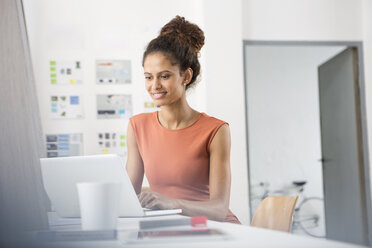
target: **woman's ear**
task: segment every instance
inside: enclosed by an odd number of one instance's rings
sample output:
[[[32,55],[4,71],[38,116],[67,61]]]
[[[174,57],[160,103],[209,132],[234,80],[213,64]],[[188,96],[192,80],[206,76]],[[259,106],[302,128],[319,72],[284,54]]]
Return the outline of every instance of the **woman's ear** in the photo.
[[[187,84],[185,85],[189,84],[190,80],[191,81],[193,74],[193,70],[191,68],[187,68],[184,73],[184,84]]]

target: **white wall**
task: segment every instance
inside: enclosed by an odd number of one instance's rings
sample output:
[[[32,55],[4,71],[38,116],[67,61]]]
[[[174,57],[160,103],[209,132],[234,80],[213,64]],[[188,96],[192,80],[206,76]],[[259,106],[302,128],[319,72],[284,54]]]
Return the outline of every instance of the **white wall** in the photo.
[[[231,152],[232,186],[230,208],[244,224],[249,224],[248,188],[247,175],[247,168],[245,119],[243,69],[241,7],[241,1],[226,1],[206,0],[204,3],[204,25],[206,37],[206,44],[204,49],[206,60],[204,72],[204,76],[206,81],[206,101],[208,113],[229,122],[230,126],[232,143]]]
[[[242,0],[243,24],[243,38],[254,40],[323,40],[327,41],[334,40],[363,40],[362,21],[362,0],[283,0],[279,1],[275,0]]]

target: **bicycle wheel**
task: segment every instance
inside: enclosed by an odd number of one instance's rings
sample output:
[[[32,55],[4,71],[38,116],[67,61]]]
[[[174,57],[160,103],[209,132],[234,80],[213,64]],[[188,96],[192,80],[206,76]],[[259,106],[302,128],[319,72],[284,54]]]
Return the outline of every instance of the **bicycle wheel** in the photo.
[[[297,224],[301,229],[303,231],[307,234],[313,237],[324,238],[326,233],[325,232],[324,204],[323,199],[319,197],[310,197],[304,199],[299,205],[296,215],[296,219]]]

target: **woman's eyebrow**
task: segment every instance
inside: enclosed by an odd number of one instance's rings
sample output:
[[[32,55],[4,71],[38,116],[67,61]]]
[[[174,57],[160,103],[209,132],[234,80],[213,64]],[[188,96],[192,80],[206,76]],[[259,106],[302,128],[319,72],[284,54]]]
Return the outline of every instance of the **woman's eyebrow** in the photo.
[[[158,75],[166,72],[171,73],[173,72],[168,70],[164,70],[162,71],[161,71],[157,73]],[[152,73],[148,72],[144,72],[144,74],[148,74],[152,75]]]

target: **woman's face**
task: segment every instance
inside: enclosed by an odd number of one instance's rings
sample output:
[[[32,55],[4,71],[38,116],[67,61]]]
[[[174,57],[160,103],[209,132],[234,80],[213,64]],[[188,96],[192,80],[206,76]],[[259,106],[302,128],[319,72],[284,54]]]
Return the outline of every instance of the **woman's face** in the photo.
[[[187,78],[188,80],[189,73],[183,73],[183,75],[180,74],[180,69],[178,65],[172,65],[169,59],[159,52],[149,54],[145,59],[144,64],[144,72],[146,87],[146,89],[154,101],[157,106],[171,105],[171,104],[175,103],[185,96],[185,87],[184,83],[188,83]]]

